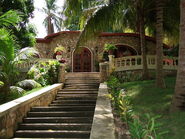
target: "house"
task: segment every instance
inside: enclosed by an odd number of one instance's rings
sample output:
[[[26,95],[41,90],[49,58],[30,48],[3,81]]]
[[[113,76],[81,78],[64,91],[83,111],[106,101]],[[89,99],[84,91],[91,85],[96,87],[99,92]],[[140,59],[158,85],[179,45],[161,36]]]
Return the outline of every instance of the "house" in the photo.
[[[80,35],[80,31],[63,31],[57,33],[51,34],[47,36],[44,38],[37,38],[37,42],[36,47],[39,51],[41,56],[41,58],[55,58],[55,54],[56,55],[54,51],[56,47],[60,45],[61,46],[65,47],[65,51],[62,55],[63,58],[67,60],[68,70],[69,70],[73,72],[93,72],[98,70],[99,61],[100,62],[102,62],[106,53],[104,49],[104,45],[107,43],[116,45],[117,49],[113,52],[116,58],[130,55],[141,55],[141,51],[139,38],[139,34],[131,33],[101,33],[97,39],[89,40],[82,46],[80,46],[81,49],[79,53],[76,48],[76,44]],[[150,55],[155,55],[155,49],[156,43],[154,38],[146,36],[146,40],[147,54]]]

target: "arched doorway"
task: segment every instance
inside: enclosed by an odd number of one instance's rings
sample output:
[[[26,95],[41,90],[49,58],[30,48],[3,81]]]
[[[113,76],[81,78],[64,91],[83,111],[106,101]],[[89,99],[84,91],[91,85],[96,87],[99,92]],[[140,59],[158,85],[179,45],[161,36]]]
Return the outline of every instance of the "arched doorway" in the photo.
[[[73,54],[73,72],[91,72],[91,68],[92,64],[91,61],[92,63],[92,56],[91,52],[88,48],[82,47],[81,46],[80,50],[75,50]]]

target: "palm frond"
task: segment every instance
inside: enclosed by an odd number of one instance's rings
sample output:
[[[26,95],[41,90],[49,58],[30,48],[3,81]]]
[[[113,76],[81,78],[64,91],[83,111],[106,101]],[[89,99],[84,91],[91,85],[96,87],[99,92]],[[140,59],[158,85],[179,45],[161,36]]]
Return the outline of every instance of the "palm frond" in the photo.
[[[90,38],[94,38],[101,32],[109,30],[112,26],[115,20],[116,20],[117,8],[116,10],[117,5],[113,4],[108,4],[110,5],[105,5],[95,11],[93,15],[88,19],[83,30],[77,43],[77,46],[81,45],[85,42]]]
[[[17,11],[13,11],[11,10],[9,11],[4,14],[0,16],[0,27],[7,27],[11,25],[16,26],[16,24],[20,22],[21,21],[20,12],[19,15]]]

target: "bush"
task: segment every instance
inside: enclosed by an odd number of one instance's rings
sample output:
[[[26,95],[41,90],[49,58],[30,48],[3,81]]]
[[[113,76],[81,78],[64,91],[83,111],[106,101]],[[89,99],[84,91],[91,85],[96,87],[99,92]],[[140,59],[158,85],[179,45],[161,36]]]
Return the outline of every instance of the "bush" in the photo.
[[[4,86],[4,84],[1,80],[0,83],[0,88]]]
[[[48,62],[44,62],[35,64],[29,71],[28,73],[28,77],[29,79],[33,79],[39,83],[43,86],[49,85],[52,84],[57,83],[58,79],[58,76],[60,64],[58,61],[50,61]]]
[[[31,90],[35,88],[41,87],[41,84],[40,84],[33,80],[24,80],[19,82],[18,81],[17,86],[22,88],[26,90]]]
[[[119,81],[123,83],[124,82],[137,81],[142,80],[142,73],[138,72],[128,71],[119,72],[121,71],[117,72],[113,72],[112,75],[112,76],[116,77]]]
[[[126,91],[123,89],[121,89],[121,84],[118,79],[114,76],[110,76],[110,77],[107,83],[109,87],[110,88],[111,88],[110,94],[114,108],[121,119],[127,126],[130,133],[132,139],[159,139],[163,138],[161,136],[164,134],[169,133],[165,130],[161,131],[163,132],[158,131],[159,127],[161,127],[161,124],[157,123],[156,120],[157,119],[161,117],[157,115],[158,116],[152,117],[148,114],[143,115],[141,118],[144,118],[145,123],[141,122],[139,119],[140,117],[134,113],[134,111],[131,102],[131,96],[127,95]]]

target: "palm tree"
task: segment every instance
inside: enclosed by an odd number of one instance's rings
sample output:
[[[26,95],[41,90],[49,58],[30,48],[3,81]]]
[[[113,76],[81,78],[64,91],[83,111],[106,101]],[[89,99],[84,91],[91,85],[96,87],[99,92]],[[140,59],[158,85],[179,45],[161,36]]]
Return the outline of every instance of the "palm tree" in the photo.
[[[157,63],[156,68],[156,83],[157,87],[164,88],[165,88],[165,84],[163,70],[163,13],[164,1],[162,0],[156,0],[156,59]]]
[[[46,4],[46,8],[42,8],[41,11],[47,15],[43,22],[47,30],[47,34],[51,34],[54,33],[54,26],[56,27],[57,31],[60,31],[61,29],[61,24],[62,18],[59,17],[57,12],[59,8],[56,4],[56,1],[58,0],[45,0]]]
[[[3,81],[4,83],[3,87],[1,87],[1,91],[0,92],[4,92],[6,97],[7,92],[9,92],[9,87],[13,81],[12,79],[17,74],[17,70],[16,72],[14,64],[13,60],[15,56],[15,48],[16,44],[13,36],[9,30],[8,32],[8,27],[13,25],[14,26],[21,20],[17,12],[13,11],[9,11],[1,16],[0,17],[0,63],[1,67],[0,72],[0,81]]]
[[[185,100],[184,101],[185,91],[185,86],[184,88],[185,81],[185,77],[184,79],[185,73],[185,64],[184,66],[185,58],[185,27],[185,0],[181,0],[180,4],[181,12],[180,10],[181,14],[180,27],[180,31],[179,54],[178,70],[177,74],[175,90],[175,93],[173,97],[171,109],[173,111],[182,110],[180,109],[184,108],[184,104]]]
[[[120,29],[121,28],[130,28],[136,32],[140,33],[140,43],[142,55],[143,63],[143,79],[148,79],[148,72],[146,56],[145,31],[146,17],[146,15],[150,13],[146,13],[146,7],[149,9],[152,5],[153,3],[148,4],[148,1],[144,0],[136,0],[132,1],[128,0],[121,1],[117,0],[119,1],[110,1],[109,5],[108,6],[106,5],[102,7],[88,20],[86,25],[83,31],[79,41],[83,42],[84,40],[83,39],[91,38],[92,33],[95,32],[95,35],[99,32],[106,30],[113,27]],[[100,21],[100,17],[102,18]],[[149,7],[146,6],[151,6]],[[150,12],[152,11],[147,11]]]

